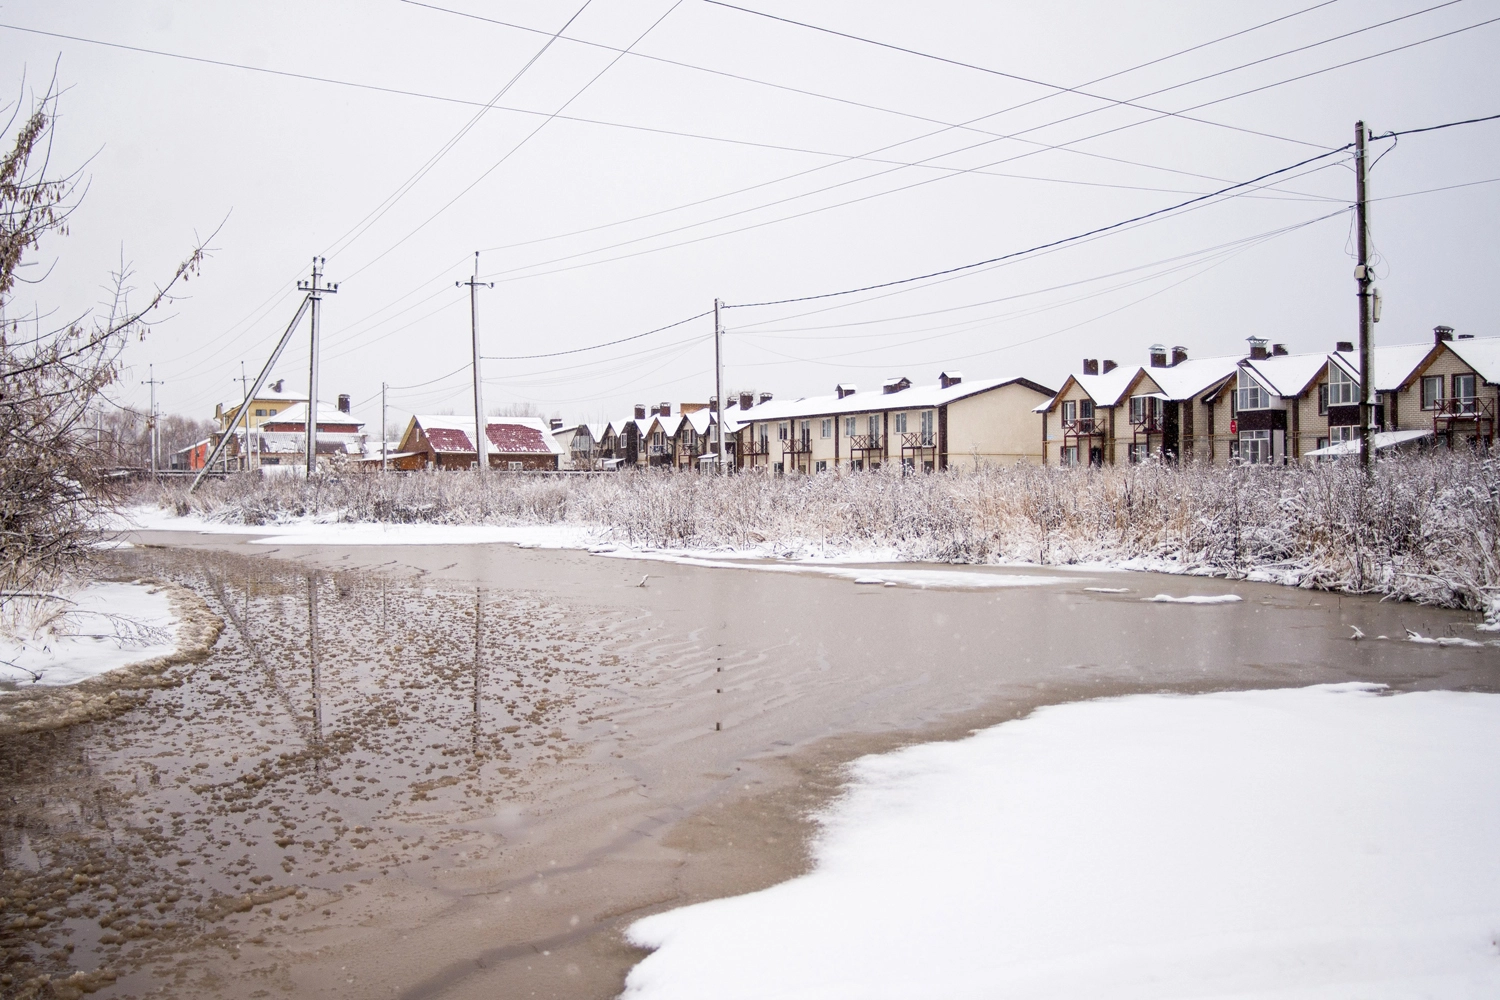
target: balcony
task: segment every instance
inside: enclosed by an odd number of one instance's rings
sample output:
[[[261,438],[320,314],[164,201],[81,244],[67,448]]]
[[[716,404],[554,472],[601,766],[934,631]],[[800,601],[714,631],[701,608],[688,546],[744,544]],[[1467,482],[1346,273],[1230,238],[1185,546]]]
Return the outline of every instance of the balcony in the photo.
[[[810,454],[812,449],[810,436],[797,438],[782,439],[783,452],[789,455]]]
[[[864,451],[882,451],[882,440],[880,434],[867,434],[865,435],[853,435],[849,437],[849,447],[851,452]]]
[[[935,449],[935,441],[932,435],[919,432],[911,432],[902,435],[902,451],[915,451]]]
[[[1088,437],[1097,435],[1103,436],[1103,429],[1097,426],[1097,419],[1092,417],[1063,420],[1063,431],[1065,436]]]
[[[1455,397],[1437,401],[1434,411],[1434,419],[1461,420],[1493,419],[1493,408],[1490,401],[1476,397]]]

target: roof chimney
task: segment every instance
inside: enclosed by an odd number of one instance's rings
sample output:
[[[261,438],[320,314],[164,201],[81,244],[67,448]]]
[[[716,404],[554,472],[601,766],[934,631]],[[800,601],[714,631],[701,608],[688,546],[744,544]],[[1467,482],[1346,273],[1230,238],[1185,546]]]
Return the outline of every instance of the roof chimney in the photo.
[[[337,398],[337,408],[339,412],[346,414],[351,413],[351,396],[348,394],[339,394]]]
[[[1353,342],[1349,341],[1338,341],[1336,344],[1336,351],[1342,353],[1353,352],[1354,348]]]
[[[1460,334],[1456,336],[1456,340],[1470,340],[1474,339],[1474,334]]]
[[[634,407],[634,415],[636,420],[644,420],[646,417],[646,408],[644,404],[636,404]]]
[[[743,411],[752,408],[754,401],[754,393],[748,391],[739,393],[739,409]]]
[[[882,385],[882,394],[889,394],[902,391],[910,387],[911,383],[909,379],[904,377],[898,377],[885,380]]]
[[[276,392],[279,393],[283,392],[283,387],[284,379],[278,379],[277,381],[271,384],[271,389]]]
[[[961,383],[963,378],[962,373],[954,371],[955,372],[944,372],[940,374],[940,386],[945,389]]]
[[[661,416],[671,416],[671,402],[662,402],[659,408],[659,412]]]
[[[857,385],[853,383],[839,383],[836,387],[836,392],[837,398],[842,399],[857,392]]]
[[[759,403],[763,405],[769,402],[773,399],[773,394],[769,392],[761,392],[759,395]]]
[[[1272,344],[1272,355],[1278,357],[1283,356],[1287,356],[1288,352],[1286,345],[1282,344]]]
[[[1250,358],[1253,360],[1263,360],[1270,356],[1267,347],[1267,342],[1264,338],[1250,337],[1247,340],[1250,346]]]
[[[555,431],[562,429],[563,421],[561,417],[554,417],[549,419],[549,426],[550,430]]]
[[[1443,325],[1439,325],[1434,328],[1434,337],[1435,343],[1449,342],[1453,340],[1454,334],[1454,328]]]
[[[1082,374],[1087,375],[1099,375],[1099,364],[1097,359],[1086,359],[1083,360],[1083,367]]]
[[[1154,368],[1163,368],[1168,366],[1167,361],[1168,354],[1165,347],[1160,344],[1154,344],[1149,348],[1150,366]]]
[[[1104,359],[1102,362],[1102,373],[1107,374],[1118,367],[1116,362],[1111,359]]]
[[[1172,346],[1171,366],[1174,367],[1188,360],[1188,349],[1184,346]]]

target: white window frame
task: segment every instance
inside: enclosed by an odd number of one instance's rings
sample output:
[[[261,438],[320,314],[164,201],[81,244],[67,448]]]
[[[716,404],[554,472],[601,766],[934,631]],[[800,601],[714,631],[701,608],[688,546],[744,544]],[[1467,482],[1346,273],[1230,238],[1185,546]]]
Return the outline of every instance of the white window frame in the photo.
[[[1327,394],[1327,405],[1331,407],[1357,404],[1359,400],[1359,385],[1358,380],[1349,375],[1340,365],[1332,362],[1329,366],[1329,376]]]
[[[1240,460],[1245,464],[1271,464],[1274,460],[1272,435],[1270,430],[1241,430],[1238,436],[1238,452]]]
[[[1248,372],[1244,369],[1240,369],[1238,376],[1237,389],[1238,411],[1257,410],[1263,410],[1272,408],[1271,393],[1263,386]]]
[[[925,410],[920,412],[920,422],[921,444],[925,447],[933,446],[935,442],[935,410]]]
[[[898,412],[893,415],[894,433],[906,433],[907,429],[907,413],[903,412]]]
[[[1077,422],[1077,400],[1066,400],[1061,403],[1061,418],[1064,425]]]
[[[845,418],[845,436],[852,439],[857,433],[857,418],[854,416],[849,416]]]
[[[1420,387],[1420,397],[1421,409],[1427,411],[1439,409],[1444,401],[1444,377],[1440,375],[1422,376]]]
[[[821,420],[820,431],[820,437],[823,439],[831,438],[833,434],[833,426],[834,422],[832,418],[826,418]]]
[[[1451,397],[1455,402],[1455,412],[1471,414],[1477,411],[1477,395],[1478,381],[1476,375],[1472,373],[1460,373],[1451,376],[1452,391]]]
[[[1075,445],[1061,447],[1059,455],[1059,465],[1066,467],[1076,467],[1079,463],[1079,448]]]

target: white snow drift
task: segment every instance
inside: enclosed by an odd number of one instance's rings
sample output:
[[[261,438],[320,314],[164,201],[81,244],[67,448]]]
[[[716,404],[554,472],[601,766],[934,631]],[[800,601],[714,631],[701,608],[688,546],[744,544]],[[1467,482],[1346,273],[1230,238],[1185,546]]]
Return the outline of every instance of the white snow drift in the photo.
[[[0,636],[0,680],[26,685],[58,686],[71,684],[115,669],[173,653],[176,649],[179,620],[164,592],[141,584],[123,583],[94,583],[68,596],[65,613],[32,636]]]
[[[827,815],[813,873],[761,892],[666,912],[632,924],[630,940],[655,950],[629,974],[628,1000],[913,998],[1483,997],[1500,992],[1500,696],[1446,691],[1382,696],[1370,687],[1347,685],[1193,696],[1140,696],[1048,708],[959,742],[923,745],[855,762],[852,789]]]

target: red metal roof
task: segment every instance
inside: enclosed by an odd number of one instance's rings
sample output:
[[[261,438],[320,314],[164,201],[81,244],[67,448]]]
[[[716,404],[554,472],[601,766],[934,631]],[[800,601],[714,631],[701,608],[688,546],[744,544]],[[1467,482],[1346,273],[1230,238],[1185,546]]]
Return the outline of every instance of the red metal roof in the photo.
[[[553,450],[548,445],[540,430],[532,426],[506,423],[489,423],[486,428],[486,435],[495,452],[502,454],[514,454],[529,453],[552,454]]]
[[[471,440],[464,431],[454,428],[426,428],[425,434],[434,451],[441,452],[474,453],[476,449]]]

